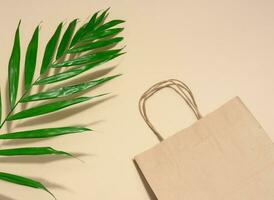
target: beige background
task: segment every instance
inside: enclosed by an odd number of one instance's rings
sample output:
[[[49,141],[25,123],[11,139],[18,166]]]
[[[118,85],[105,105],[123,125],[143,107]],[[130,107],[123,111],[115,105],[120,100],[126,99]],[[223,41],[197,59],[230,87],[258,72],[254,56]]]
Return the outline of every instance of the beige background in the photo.
[[[149,86],[158,81],[169,78],[177,78],[183,80],[192,88],[203,114],[209,113],[236,95],[240,96],[269,134],[274,140],[274,128],[273,124],[274,114],[274,79],[274,3],[270,0],[235,0],[230,1],[210,0],[187,1],[183,0],[159,1],[127,1],[62,0],[56,1],[29,1],[0,0],[0,44],[1,88],[4,92],[7,75],[7,64],[11,49],[14,32],[19,19],[22,19],[21,31],[23,47],[25,47],[36,25],[42,21],[41,38],[42,49],[58,23],[63,20],[68,21],[73,18],[79,18],[83,21],[95,11],[112,6],[110,17],[126,19],[125,40],[127,55],[104,67],[119,65],[109,73],[124,73],[122,77],[94,91],[89,92],[89,95],[111,91],[116,97],[95,105],[90,103],[35,120],[26,120],[12,124],[12,130],[80,124],[97,130],[91,134],[73,135],[42,141],[35,141],[31,143],[20,143],[6,142],[2,144],[2,149],[16,145],[50,146],[72,152],[81,153],[84,164],[74,159],[51,159],[47,158],[29,159],[14,159],[0,158],[0,170],[12,172],[31,177],[38,177],[60,200],[91,199],[101,200],[119,199],[144,200],[149,198],[132,162],[133,156],[159,143],[140,117],[137,107],[138,98]],[[164,90],[149,102],[148,109],[152,120],[165,137],[178,131],[194,122],[194,117],[180,99],[170,91]],[[44,192],[0,182],[0,200],[45,200],[51,198]]]

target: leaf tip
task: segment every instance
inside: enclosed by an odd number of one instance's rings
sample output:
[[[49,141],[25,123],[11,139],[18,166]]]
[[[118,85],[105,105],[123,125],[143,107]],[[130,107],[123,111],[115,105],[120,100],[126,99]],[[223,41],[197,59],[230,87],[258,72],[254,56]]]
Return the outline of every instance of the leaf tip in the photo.
[[[115,74],[114,78],[124,75],[121,73],[116,75]]]
[[[84,127],[83,130],[86,131],[94,131],[92,129]]]
[[[42,23],[43,25],[43,21],[42,20],[38,23],[37,28],[38,29],[40,30],[41,28]]]
[[[108,7],[104,12],[108,13],[107,12],[112,8],[110,7]]]
[[[18,23],[17,29],[20,27],[21,23],[22,20],[20,19]]]
[[[106,77],[106,80],[111,80],[120,76],[122,76],[121,72],[120,74],[117,74],[112,76]]]
[[[63,22],[60,22],[57,29],[58,29],[58,30],[62,28],[65,22],[66,21],[61,21]]]
[[[121,49],[122,50],[124,50],[127,46],[128,45],[124,45]]]
[[[44,186],[44,190],[48,193],[56,200],[57,200],[57,197],[49,190],[45,187]]]
[[[119,56],[126,54],[128,52],[122,52],[118,54],[116,55]]]

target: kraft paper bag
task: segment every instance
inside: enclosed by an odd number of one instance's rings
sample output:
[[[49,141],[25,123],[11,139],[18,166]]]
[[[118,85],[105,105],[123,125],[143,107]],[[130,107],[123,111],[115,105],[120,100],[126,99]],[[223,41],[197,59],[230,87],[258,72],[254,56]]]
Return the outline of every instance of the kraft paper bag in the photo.
[[[239,97],[234,98],[213,112],[201,118],[197,105],[191,92],[185,84],[177,80],[169,80],[158,83],[148,90],[142,97],[140,101],[140,110],[144,119],[160,140],[159,144],[135,157],[136,162],[145,179],[158,200],[274,200],[274,147],[272,142],[258,122],[242,102]],[[164,140],[157,130],[153,126],[147,117],[145,106],[145,101],[157,91],[166,87],[170,88],[182,96],[197,117],[198,121],[191,126]]]

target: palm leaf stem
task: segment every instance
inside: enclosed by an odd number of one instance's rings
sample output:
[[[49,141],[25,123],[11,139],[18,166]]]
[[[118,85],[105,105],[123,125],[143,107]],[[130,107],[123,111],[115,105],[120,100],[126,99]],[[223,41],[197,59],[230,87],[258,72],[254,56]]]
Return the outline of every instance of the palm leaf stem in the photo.
[[[0,130],[2,128],[5,123],[6,123],[8,118],[13,112],[22,99],[26,96],[33,86],[36,81],[42,76],[40,75],[30,86],[23,94],[19,99],[20,100],[17,100],[15,104],[8,113],[4,120],[2,122],[0,126]]]

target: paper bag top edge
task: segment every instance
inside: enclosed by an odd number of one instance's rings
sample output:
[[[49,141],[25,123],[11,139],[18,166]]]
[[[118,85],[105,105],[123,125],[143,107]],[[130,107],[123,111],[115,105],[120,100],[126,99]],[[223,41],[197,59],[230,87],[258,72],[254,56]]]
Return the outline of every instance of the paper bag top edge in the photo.
[[[204,120],[207,120],[205,119],[210,117],[210,116],[218,114],[221,111],[225,109],[227,108],[225,107],[230,107],[231,104],[241,104],[244,109],[248,112],[253,119],[254,120],[259,124],[261,129],[265,132],[262,127],[258,121],[246,106],[243,102],[239,96],[235,96],[235,97],[231,99],[227,102],[215,110],[207,114],[202,118],[191,125],[185,128],[171,136],[170,136],[158,144],[157,144],[150,148],[140,153],[133,158],[135,159],[133,160],[138,161],[138,157],[150,150],[157,147],[159,144],[167,142],[175,137],[176,137],[177,134],[182,134],[182,132],[187,132],[189,128],[190,129],[191,129],[196,126]],[[268,138],[272,141],[270,137],[267,135]]]

